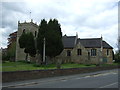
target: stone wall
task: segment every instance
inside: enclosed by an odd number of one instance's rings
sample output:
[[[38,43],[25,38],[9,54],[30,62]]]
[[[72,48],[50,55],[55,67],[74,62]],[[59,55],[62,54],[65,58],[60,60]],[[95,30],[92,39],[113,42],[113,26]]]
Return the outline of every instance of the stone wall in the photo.
[[[112,49],[109,49],[109,55],[107,55],[107,49],[103,49],[102,54],[101,56],[101,48],[93,48],[96,49],[97,53],[96,51],[96,56],[91,56],[91,49],[94,49],[92,48],[84,48],[84,46],[83,46],[79,43],[74,47],[76,48],[70,49],[64,49],[62,53],[60,55],[61,58],[63,63],[74,62],[74,63],[87,64],[94,64],[103,63],[112,64],[113,63],[112,60],[113,60]],[[80,49],[82,50],[82,55],[77,55],[77,50]],[[70,50],[71,52],[71,56],[67,56],[67,50]],[[90,52],[90,56],[88,59],[88,52]],[[105,62],[105,58],[107,61],[108,62]]]
[[[84,46],[82,46],[79,42],[72,51],[72,55],[71,59],[72,57],[72,62],[77,63],[85,64],[88,59],[87,56],[88,58],[88,53],[86,49],[85,50]],[[81,55],[78,55],[77,52],[78,49],[81,49]]]
[[[109,49],[109,55],[107,55],[107,49],[103,49],[102,53],[102,57],[101,54],[101,48],[93,48],[97,50],[96,55],[97,56],[90,56],[90,58],[91,64],[95,64],[102,63],[112,64],[113,63],[112,60],[113,60],[112,49]],[[107,62],[104,62],[104,60],[101,61],[101,58],[106,59],[107,59]],[[86,47],[87,51],[91,51],[92,48],[87,48]]]
[[[92,48],[86,48],[88,52],[89,50],[90,54],[90,60],[91,64],[97,64],[101,61],[99,61],[101,58],[101,54],[100,50],[102,49],[99,48],[93,48],[96,49],[97,53],[96,51],[96,56],[91,56],[91,49],[94,49]]]
[[[60,58],[61,56],[62,63],[67,63],[71,62],[72,50],[74,49],[64,49],[59,56]],[[67,50],[70,50],[71,52],[71,56],[67,56]]]
[[[67,75],[75,74],[86,73],[97,71],[104,70],[106,70],[118,68],[118,66],[105,66],[107,67],[103,66],[105,67],[91,67],[77,68],[62,69],[58,69],[44,70],[39,70],[25,71],[18,71],[6,72],[2,72],[2,82],[7,82],[18,81],[23,80],[36,79],[48,77],[58,76]]]
[[[107,60],[108,65],[109,64],[113,63],[113,55],[112,51],[114,51],[112,49],[108,49],[109,51],[109,54],[107,55],[107,49],[104,49],[103,50],[103,59],[106,58]]]

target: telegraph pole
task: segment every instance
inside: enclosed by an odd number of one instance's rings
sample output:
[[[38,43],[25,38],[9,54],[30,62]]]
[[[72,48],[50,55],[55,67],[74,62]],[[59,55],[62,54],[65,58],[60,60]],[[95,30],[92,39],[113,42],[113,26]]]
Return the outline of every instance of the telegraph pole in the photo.
[[[45,38],[44,36],[43,43],[43,63],[45,63]]]

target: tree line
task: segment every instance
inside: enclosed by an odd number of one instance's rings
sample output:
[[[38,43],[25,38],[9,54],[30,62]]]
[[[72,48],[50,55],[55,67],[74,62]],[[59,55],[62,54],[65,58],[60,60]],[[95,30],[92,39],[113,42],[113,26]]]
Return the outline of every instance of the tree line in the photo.
[[[44,38],[45,40],[45,55],[51,59],[52,58],[53,58],[58,55],[63,51],[62,35],[61,27],[57,19],[50,19],[48,22],[44,19],[42,19],[39,25],[38,32],[35,38],[35,36],[34,36],[32,32],[26,32],[24,31],[21,36],[20,35],[19,42],[20,48],[23,48],[25,53],[26,53],[26,59],[25,57],[26,62],[29,54],[32,57],[39,56],[40,54],[40,58],[37,59],[41,60],[41,63],[43,63],[43,52]]]

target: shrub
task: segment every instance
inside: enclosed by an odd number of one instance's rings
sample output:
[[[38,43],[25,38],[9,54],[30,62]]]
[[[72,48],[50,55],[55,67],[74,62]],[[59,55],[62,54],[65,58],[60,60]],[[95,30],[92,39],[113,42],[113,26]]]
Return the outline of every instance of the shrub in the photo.
[[[44,65],[34,64],[32,65],[35,67],[40,67]]]

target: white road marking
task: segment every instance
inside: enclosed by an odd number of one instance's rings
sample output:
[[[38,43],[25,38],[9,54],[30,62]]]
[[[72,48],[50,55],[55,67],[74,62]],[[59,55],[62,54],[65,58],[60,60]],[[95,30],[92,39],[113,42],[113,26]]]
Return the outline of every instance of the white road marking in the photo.
[[[83,78],[88,78],[92,76],[86,76]]]
[[[37,84],[37,82],[30,82],[32,83],[27,83],[14,85],[2,86],[3,88],[6,87],[12,87],[23,86],[30,85]]]
[[[99,88],[103,88],[111,86],[118,83],[119,82],[117,82],[107,85],[99,87]]]
[[[66,80],[60,80],[63,81],[68,81]]]
[[[47,82],[55,81],[59,81],[59,80],[63,81],[67,81],[69,79],[73,79],[71,78],[77,79],[81,79],[93,77],[103,76],[111,74],[119,74],[116,72],[110,72],[106,73],[101,73],[90,75],[84,76],[77,78],[73,77],[69,78],[63,78],[51,80],[48,80]],[[14,85],[2,86],[3,87],[11,87],[24,86],[37,84],[41,83],[45,83],[46,81],[42,81],[38,82],[35,82],[25,83]]]
[[[84,79],[82,78],[75,78],[78,79]]]
[[[99,74],[91,75],[91,77],[94,76],[92,77],[104,76],[111,74],[119,74],[114,72],[110,72],[108,73],[103,73]]]
[[[28,86],[31,85],[29,86],[36,84],[44,83],[48,82],[61,81],[59,80],[64,81],[68,81],[64,78],[59,78],[61,79],[57,79],[45,81],[34,82],[26,83],[18,84],[14,85],[2,86],[3,88],[8,87],[13,87],[24,86]]]

